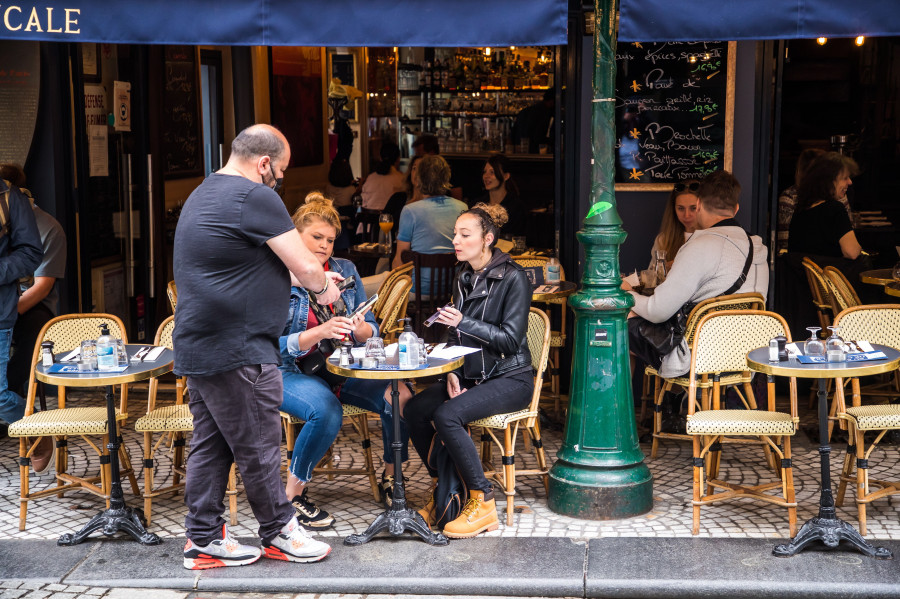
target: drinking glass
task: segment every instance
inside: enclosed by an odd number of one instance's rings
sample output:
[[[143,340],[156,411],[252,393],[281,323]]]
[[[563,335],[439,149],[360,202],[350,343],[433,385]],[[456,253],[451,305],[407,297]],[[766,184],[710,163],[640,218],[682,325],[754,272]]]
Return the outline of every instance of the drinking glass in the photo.
[[[825,345],[827,360],[829,362],[842,362],[846,361],[846,357],[844,349],[844,340],[838,335],[839,327],[837,326],[829,326],[828,328],[831,332],[831,336],[826,340]]]
[[[425,342],[423,338],[417,338],[418,352],[418,360],[420,365],[424,365],[427,364],[427,354],[426,349]]]
[[[805,354],[810,357],[825,357],[825,345],[819,340],[818,333],[821,329],[821,327],[808,327],[806,328],[811,334],[810,339],[806,341],[805,348]]]
[[[382,253],[389,254],[392,247],[392,237],[391,233],[394,224],[392,215],[388,213],[381,213],[379,217],[379,226],[380,230],[378,244]]]
[[[900,262],[899,262],[894,265],[894,266],[892,270],[892,278],[896,281],[900,281]]]
[[[123,340],[117,338],[116,343],[118,363],[118,366],[124,366],[128,365],[129,361],[126,350],[125,345]]]
[[[384,346],[383,339],[379,337],[371,337],[366,341],[365,350],[365,356],[368,357],[376,358],[380,364],[386,362],[386,356]]]
[[[91,370],[97,370],[97,357],[96,342],[93,340],[85,340],[87,341],[82,341],[81,346],[80,360],[82,363],[89,364]]]
[[[653,289],[657,284],[657,274],[655,270],[646,269],[648,270],[640,270],[640,282],[644,289]]]

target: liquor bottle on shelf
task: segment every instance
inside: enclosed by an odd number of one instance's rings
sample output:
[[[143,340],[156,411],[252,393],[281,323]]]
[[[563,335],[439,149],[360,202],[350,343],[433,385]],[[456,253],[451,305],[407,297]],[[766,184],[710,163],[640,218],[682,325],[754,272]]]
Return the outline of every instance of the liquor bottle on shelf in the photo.
[[[424,90],[431,90],[433,83],[432,75],[433,77],[432,65],[430,61],[426,61],[424,69],[424,77],[423,75],[424,82]]]
[[[449,59],[442,64],[441,69],[441,88],[447,89],[449,85]]]

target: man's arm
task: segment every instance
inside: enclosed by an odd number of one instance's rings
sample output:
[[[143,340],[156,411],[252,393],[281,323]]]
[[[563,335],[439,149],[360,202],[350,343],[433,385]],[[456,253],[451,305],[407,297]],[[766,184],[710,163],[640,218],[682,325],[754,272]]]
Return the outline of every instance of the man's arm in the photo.
[[[404,262],[402,258],[403,251],[408,251],[412,248],[410,242],[400,241],[398,239],[397,244],[396,252],[391,268],[395,269],[402,265]]]
[[[338,281],[344,279],[338,273],[329,272],[327,276],[318,260],[306,247],[296,229],[292,229],[284,233],[269,239],[266,243],[304,287],[314,295],[319,304],[329,304],[335,301],[340,297],[340,292],[332,281]],[[317,295],[317,292],[324,289],[323,293]]]
[[[52,277],[42,277],[36,276],[34,279],[34,284],[29,288],[23,292],[19,299],[17,306],[18,314],[23,314],[44,300],[50,292],[55,284],[56,278]]]
[[[9,206],[10,224],[8,254],[0,259],[0,286],[12,283],[23,277],[32,276],[40,263],[43,255],[43,251],[33,211],[29,200],[15,188],[11,188],[9,192]]]

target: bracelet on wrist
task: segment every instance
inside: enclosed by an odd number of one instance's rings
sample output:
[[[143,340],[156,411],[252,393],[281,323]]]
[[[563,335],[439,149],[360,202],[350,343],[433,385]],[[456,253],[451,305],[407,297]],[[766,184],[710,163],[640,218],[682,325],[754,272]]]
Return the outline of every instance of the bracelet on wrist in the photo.
[[[330,282],[330,278],[326,277],[326,281],[324,286],[321,291],[317,292],[314,292],[315,295],[320,295],[324,294],[327,290],[329,286]]]

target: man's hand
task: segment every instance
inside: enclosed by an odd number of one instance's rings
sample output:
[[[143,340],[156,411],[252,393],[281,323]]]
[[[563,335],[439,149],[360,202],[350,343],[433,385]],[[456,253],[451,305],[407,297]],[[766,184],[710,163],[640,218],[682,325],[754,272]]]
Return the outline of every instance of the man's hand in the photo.
[[[460,395],[466,391],[466,388],[462,388],[460,385],[460,381],[455,373],[450,373],[447,377],[447,390],[448,394],[451,399]]]
[[[311,291],[319,304],[326,305],[330,304],[340,298],[340,291],[337,287],[337,283],[345,278],[338,273],[333,271],[328,271],[324,273],[328,282],[325,292],[321,294],[316,294],[315,291]]]

